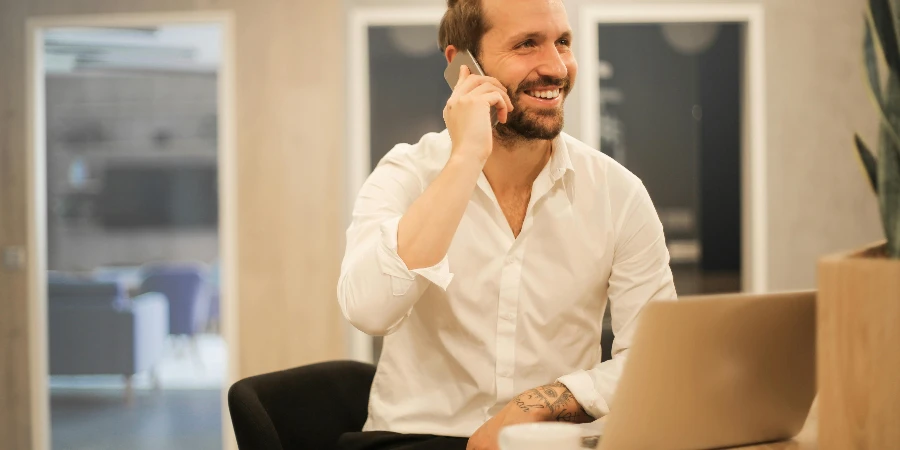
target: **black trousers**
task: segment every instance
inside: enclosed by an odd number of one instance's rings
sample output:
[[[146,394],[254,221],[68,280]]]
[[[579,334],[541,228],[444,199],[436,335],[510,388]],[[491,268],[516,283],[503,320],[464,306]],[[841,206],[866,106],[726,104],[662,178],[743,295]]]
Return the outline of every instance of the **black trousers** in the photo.
[[[372,450],[390,449],[413,450],[465,450],[468,438],[400,434],[385,432],[361,432],[367,417],[369,394],[375,371],[373,365],[347,361],[335,361],[310,365],[282,371],[250,377],[237,382],[229,389],[228,402],[239,447],[243,450]]]
[[[358,432],[344,433],[338,440],[337,450],[465,450],[469,438],[413,434],[403,434],[380,431],[372,431],[370,432]]]

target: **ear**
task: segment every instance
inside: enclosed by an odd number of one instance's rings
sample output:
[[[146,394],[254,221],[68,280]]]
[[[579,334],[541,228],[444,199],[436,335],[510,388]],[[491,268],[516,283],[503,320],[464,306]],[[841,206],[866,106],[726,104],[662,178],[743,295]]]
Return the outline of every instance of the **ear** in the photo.
[[[444,53],[445,57],[448,63],[452,62],[453,59],[458,52],[458,49],[453,45],[449,45],[445,48]]]

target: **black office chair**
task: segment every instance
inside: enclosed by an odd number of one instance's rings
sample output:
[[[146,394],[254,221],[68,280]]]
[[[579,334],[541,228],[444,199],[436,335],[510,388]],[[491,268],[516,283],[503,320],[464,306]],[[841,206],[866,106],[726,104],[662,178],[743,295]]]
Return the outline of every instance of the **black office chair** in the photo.
[[[344,432],[361,431],[367,417],[369,393],[375,372],[375,366],[353,361],[336,361],[310,365],[246,378],[235,383],[228,391],[228,405],[239,448],[243,450],[333,450],[339,438]]]

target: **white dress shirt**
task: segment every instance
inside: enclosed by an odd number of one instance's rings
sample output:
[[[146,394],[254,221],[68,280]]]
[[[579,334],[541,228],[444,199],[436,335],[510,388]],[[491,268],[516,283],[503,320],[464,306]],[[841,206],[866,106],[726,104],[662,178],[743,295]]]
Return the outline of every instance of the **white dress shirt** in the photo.
[[[355,327],[371,335],[387,335],[371,391],[368,418],[363,429],[468,437],[520,392],[559,380],[567,386],[588,414],[596,418],[607,414],[640,311],[648,301],[676,299],[662,227],[642,181],[612,159],[563,133],[553,141],[551,159],[536,178],[520,235],[515,237],[483,172],[445,257],[434,267],[409,270],[397,253],[397,230],[400,217],[442,170],[450,155],[451,141],[447,131],[426,135],[416,145],[398,144],[381,161],[360,190],[353,212],[338,288],[338,298],[343,314]],[[609,298],[614,339],[612,360],[600,364],[602,320]]]

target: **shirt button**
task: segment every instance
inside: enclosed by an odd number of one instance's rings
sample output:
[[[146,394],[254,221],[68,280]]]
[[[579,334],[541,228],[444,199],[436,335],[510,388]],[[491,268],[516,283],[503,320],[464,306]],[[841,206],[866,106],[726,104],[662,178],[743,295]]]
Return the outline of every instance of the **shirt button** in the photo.
[[[508,255],[506,258],[506,262],[507,264],[511,264],[515,262],[515,256],[513,255]]]
[[[503,313],[501,317],[506,320],[510,321],[514,319],[514,314],[510,313]]]

